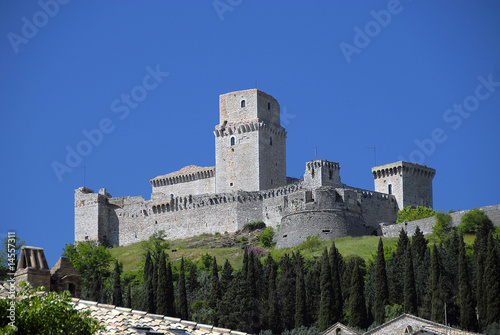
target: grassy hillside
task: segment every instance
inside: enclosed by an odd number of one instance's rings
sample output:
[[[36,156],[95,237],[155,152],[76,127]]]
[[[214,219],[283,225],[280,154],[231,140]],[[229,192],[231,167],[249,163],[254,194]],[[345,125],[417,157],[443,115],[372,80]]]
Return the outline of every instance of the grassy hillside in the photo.
[[[234,268],[241,268],[242,264],[244,244],[250,247],[253,245],[258,246],[258,236],[262,230],[257,230],[253,232],[244,232],[236,234],[220,234],[212,235],[206,234],[182,240],[170,241],[166,252],[171,260],[176,261],[182,257],[187,258],[195,262],[200,260],[202,256],[207,253],[217,258],[219,264],[223,264],[226,258]],[[368,261],[374,260],[378,245],[379,237],[370,236],[362,237],[347,237],[335,239],[335,244],[345,259],[358,256]],[[133,271],[142,268],[141,262],[143,253],[142,242],[127,246],[112,248],[110,253],[124,265],[124,271]],[[265,249],[266,253],[270,252],[275,259],[279,259],[286,253],[290,254],[295,251],[300,250],[301,254],[307,259],[319,258],[325,247],[330,248],[332,241],[319,241],[318,245],[310,248],[299,247],[275,250],[274,248]],[[396,249],[398,238],[383,238],[386,256]],[[475,235],[467,235],[464,237],[467,245],[472,245]],[[432,236],[427,237],[431,247],[437,240]]]

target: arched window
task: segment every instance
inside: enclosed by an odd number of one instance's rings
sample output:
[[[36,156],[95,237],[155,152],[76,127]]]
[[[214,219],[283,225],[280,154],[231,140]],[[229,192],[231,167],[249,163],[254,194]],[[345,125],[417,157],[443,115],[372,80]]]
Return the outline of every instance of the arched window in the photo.
[[[235,137],[233,137],[235,136],[231,137],[230,142],[231,146],[234,146],[235,144]]]
[[[242,100],[241,102],[241,106],[242,108],[245,107],[246,103],[245,100]]]

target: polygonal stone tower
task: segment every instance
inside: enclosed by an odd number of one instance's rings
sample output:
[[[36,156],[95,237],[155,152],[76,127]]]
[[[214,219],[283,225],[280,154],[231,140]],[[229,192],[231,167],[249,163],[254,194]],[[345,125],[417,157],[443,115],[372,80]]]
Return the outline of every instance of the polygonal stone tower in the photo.
[[[220,124],[215,127],[216,157],[216,182],[215,189],[216,193],[221,193],[237,191],[259,191],[286,185],[286,131],[280,124],[280,107],[277,101],[271,96],[256,89],[228,93],[220,96]]]
[[[324,186],[341,187],[342,185],[339,173],[340,168],[339,163],[326,160],[314,160],[306,163],[306,170],[304,176],[304,181],[305,187],[309,189],[313,189]]]
[[[400,210],[408,206],[415,206],[433,207],[432,182],[435,173],[434,169],[416,164],[401,161],[399,162],[383,165],[372,168],[376,192],[391,194],[395,196],[398,208]]]

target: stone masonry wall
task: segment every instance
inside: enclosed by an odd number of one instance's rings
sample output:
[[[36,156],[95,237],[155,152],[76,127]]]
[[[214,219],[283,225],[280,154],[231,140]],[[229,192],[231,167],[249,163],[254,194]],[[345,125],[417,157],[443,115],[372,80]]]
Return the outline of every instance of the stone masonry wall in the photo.
[[[417,220],[404,223],[388,225],[385,224],[381,226],[382,233],[384,237],[398,237],[401,229],[404,229],[409,236],[413,235],[417,226],[421,229],[424,235],[428,235],[432,234],[432,229],[435,224],[435,217],[430,217],[423,219]],[[500,226],[500,205],[496,205],[492,206],[488,206],[479,208],[479,209],[484,211],[487,216],[491,219],[495,226]],[[470,210],[462,210],[450,214],[452,218],[452,226],[457,226],[460,224],[462,216]]]

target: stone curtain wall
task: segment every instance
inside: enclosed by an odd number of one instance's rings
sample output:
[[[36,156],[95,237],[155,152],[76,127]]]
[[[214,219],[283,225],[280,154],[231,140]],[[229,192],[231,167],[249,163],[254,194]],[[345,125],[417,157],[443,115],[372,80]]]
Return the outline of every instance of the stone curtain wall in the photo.
[[[435,218],[433,217],[417,220],[404,223],[388,225],[381,225],[382,233],[384,237],[398,237],[401,229],[404,229],[409,236],[413,235],[417,226],[419,227],[425,235],[430,235],[435,224]],[[500,226],[500,205],[491,206],[481,207],[480,209],[484,211],[487,216],[491,219],[496,226]],[[463,210],[451,213],[452,221],[452,226],[457,226],[460,224],[462,216],[470,210]]]

